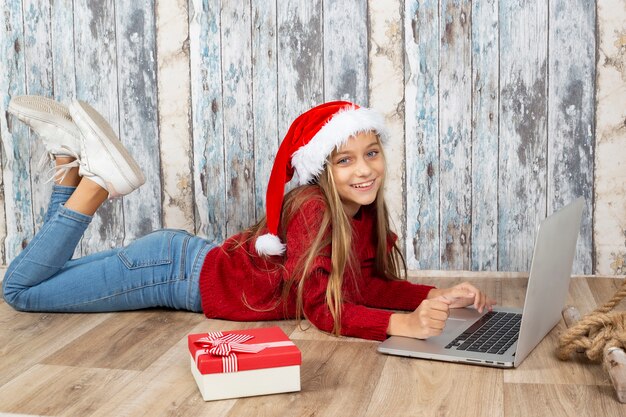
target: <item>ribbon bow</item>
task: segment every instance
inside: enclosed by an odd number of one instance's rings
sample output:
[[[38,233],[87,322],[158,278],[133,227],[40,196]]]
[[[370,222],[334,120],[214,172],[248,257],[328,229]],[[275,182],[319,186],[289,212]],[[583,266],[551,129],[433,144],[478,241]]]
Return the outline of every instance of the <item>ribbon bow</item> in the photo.
[[[196,364],[198,363],[198,359],[201,355],[208,354],[222,357],[223,372],[237,372],[238,368],[237,363],[237,356],[235,352],[248,353],[257,353],[263,350],[266,346],[262,344],[258,345],[246,345],[242,343],[254,338],[254,336],[242,334],[236,334],[232,333],[225,335],[220,332],[209,332],[207,336],[199,339],[193,343],[200,348],[196,353]]]

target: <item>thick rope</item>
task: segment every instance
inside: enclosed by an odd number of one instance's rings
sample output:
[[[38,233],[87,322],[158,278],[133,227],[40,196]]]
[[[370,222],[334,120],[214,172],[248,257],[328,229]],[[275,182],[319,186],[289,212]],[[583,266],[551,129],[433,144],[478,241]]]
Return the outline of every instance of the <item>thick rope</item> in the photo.
[[[626,279],[622,285],[609,301],[584,317],[561,334],[556,353],[558,358],[562,360],[568,360],[576,353],[584,353],[587,358],[594,362],[602,362],[605,352],[612,348],[620,348],[626,351],[626,312],[610,312],[626,295]]]

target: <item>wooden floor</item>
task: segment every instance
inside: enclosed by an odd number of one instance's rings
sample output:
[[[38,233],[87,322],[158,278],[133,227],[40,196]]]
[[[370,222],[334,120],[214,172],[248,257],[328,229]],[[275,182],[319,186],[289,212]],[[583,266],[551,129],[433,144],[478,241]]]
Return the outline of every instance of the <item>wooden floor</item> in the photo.
[[[0,415],[77,416],[342,416],[606,416],[626,416],[626,406],[618,402],[606,374],[601,367],[580,361],[559,362],[553,354],[560,323],[517,370],[504,370],[387,356],[377,353],[375,342],[330,337],[312,328],[300,330],[290,321],[278,323],[302,351],[302,392],[211,402],[203,402],[190,372],[186,340],[186,334],[274,325],[274,322],[242,323],[208,320],[199,314],[158,310],[103,314],[45,314],[16,312],[0,300]],[[609,298],[623,281],[614,279],[578,277],[573,280],[568,302],[578,307],[583,314]],[[465,274],[465,278],[482,287],[504,304],[522,306],[526,279],[504,274]],[[433,279],[412,278],[424,282],[435,282],[442,286],[458,282],[460,278],[445,277],[448,273]]]

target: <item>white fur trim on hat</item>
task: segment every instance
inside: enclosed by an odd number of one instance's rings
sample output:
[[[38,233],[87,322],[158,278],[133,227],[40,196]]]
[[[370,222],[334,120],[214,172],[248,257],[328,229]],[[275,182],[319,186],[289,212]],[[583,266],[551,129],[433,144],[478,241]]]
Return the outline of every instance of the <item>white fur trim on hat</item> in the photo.
[[[271,256],[276,255],[282,255],[285,251],[286,245],[281,242],[278,236],[268,233],[258,237],[255,243],[255,249],[259,255],[267,255]]]
[[[328,156],[332,151],[345,143],[350,137],[362,132],[371,131],[376,131],[382,142],[386,142],[387,134],[383,116],[376,111],[368,108],[347,107],[334,115],[311,139],[307,144],[300,147],[292,156],[291,163],[298,175],[298,184],[303,185],[308,183],[322,172]]]

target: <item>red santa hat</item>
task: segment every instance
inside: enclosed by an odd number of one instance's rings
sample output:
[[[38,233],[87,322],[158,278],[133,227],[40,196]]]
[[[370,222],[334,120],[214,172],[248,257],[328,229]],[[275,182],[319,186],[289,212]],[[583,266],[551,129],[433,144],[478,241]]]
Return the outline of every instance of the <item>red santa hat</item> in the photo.
[[[323,170],[328,156],[337,148],[343,145],[350,137],[366,131],[376,131],[382,142],[386,141],[387,133],[382,115],[371,109],[361,107],[346,101],[334,101],[314,107],[296,118],[290,127],[278,150],[270,176],[266,197],[266,209],[267,233],[258,237],[255,243],[256,252],[262,255],[280,255],[284,253],[285,246],[277,235],[283,201],[285,185],[291,181],[295,172],[299,186],[306,184],[316,179]]]

